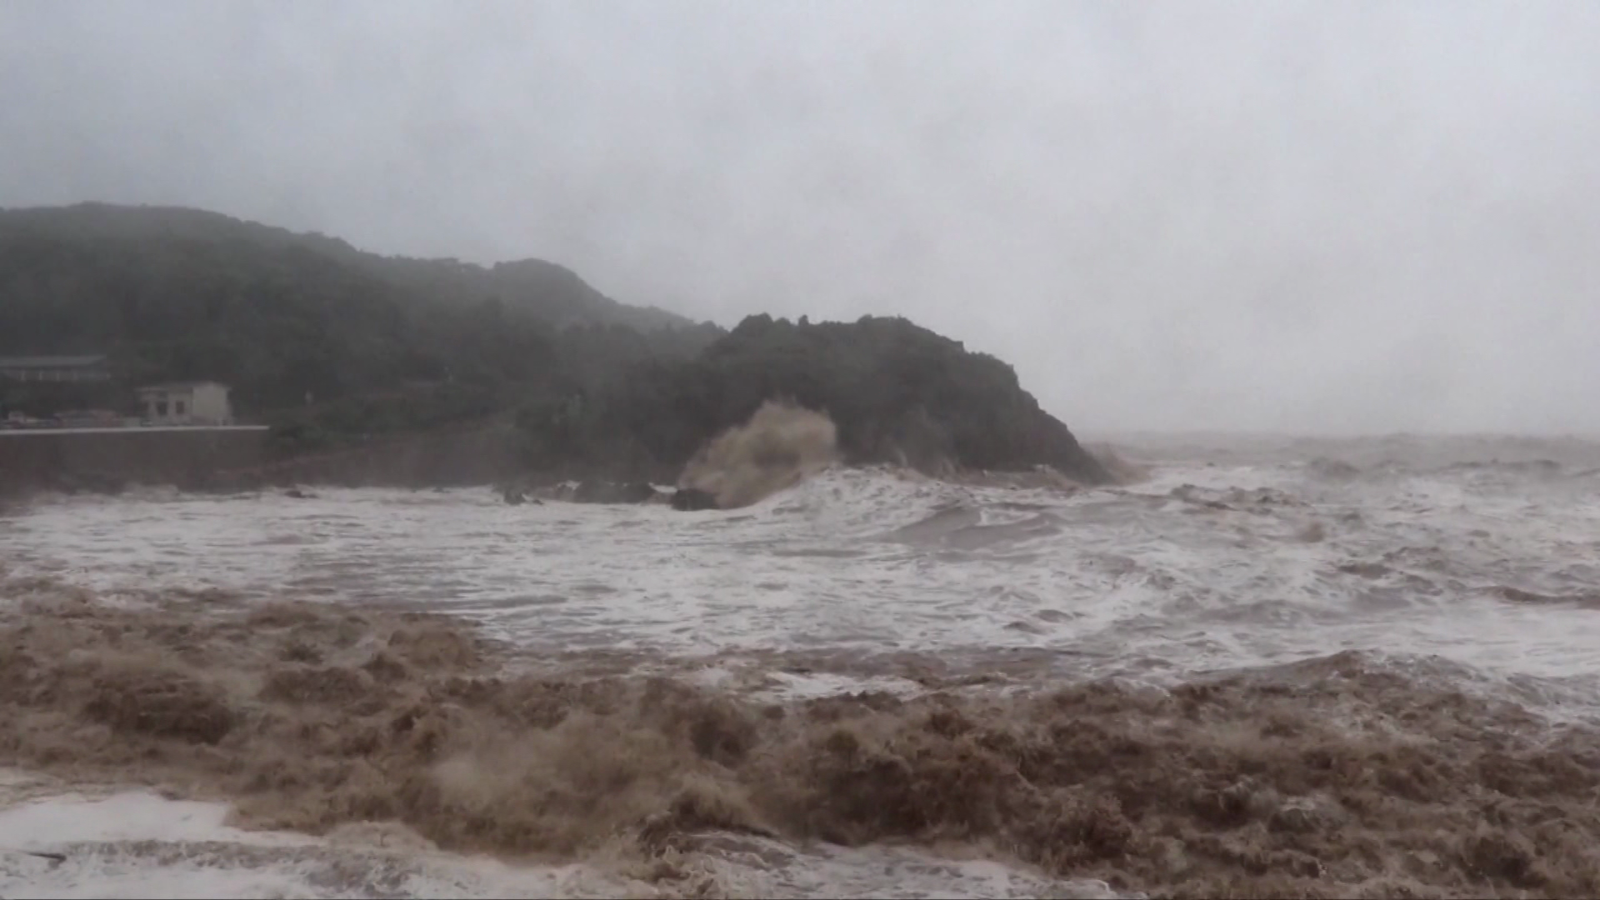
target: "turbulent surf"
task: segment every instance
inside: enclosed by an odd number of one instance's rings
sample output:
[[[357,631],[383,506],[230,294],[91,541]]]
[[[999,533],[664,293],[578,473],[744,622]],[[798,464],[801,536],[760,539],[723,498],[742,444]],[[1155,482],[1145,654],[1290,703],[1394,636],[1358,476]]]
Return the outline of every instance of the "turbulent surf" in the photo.
[[[1593,896],[1600,892],[1600,753],[1600,446],[1582,441],[1490,439],[1250,440],[1200,437],[1119,440],[1121,487],[1082,489],[1047,479],[930,479],[899,471],[832,467],[831,433],[776,412],[767,424],[800,433],[815,453],[773,459],[751,433],[730,436],[723,457],[751,461],[737,509],[686,515],[661,505],[506,505],[489,491],[320,491],[303,498],[135,493],[116,498],[44,498],[0,516],[0,800],[0,896],[58,892],[352,896]]]

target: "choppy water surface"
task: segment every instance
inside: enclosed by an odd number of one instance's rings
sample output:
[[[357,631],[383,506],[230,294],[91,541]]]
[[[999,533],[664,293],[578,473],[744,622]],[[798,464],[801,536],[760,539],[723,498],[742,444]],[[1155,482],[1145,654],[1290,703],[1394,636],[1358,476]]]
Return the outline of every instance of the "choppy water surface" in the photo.
[[[1254,461],[1241,447],[1177,447],[1188,458],[1159,465],[1147,483],[1065,497],[1050,492],[960,487],[867,471],[835,471],[747,510],[688,515],[658,506],[505,505],[486,490],[435,492],[326,490],[312,498],[161,496],[62,499],[0,522],[0,548],[17,574],[53,574],[102,591],[206,587],[452,611],[520,643],[564,650],[627,648],[681,654],[824,649],[859,656],[920,651],[980,666],[1004,652],[1026,653],[1068,673],[1146,675],[1284,662],[1350,648],[1444,657],[1496,672],[1562,678],[1600,670],[1600,450],[1589,444],[1394,441],[1390,443],[1264,446]]]
[[[1186,437],[1126,441],[1118,449],[1153,466],[1148,481],[1077,493],[957,486],[877,471],[835,470],[743,511],[682,514],[660,506],[506,505],[488,491],[320,491],[310,499],[163,495],[55,499],[0,518],[0,554],[14,579],[43,576],[108,595],[210,587],[263,600],[288,596],[381,609],[408,608],[454,613],[558,666],[602,657],[615,667],[668,667],[710,684],[760,667],[766,690],[814,693],[870,687],[915,691],[915,671],[988,676],[1007,688],[1112,675],[1169,685],[1201,673],[1284,665],[1352,649],[1555,718],[1590,719],[1600,692],[1600,445],[1576,440],[1487,439],[1253,440]],[[180,891],[186,865],[221,871],[222,862],[162,861],[153,869],[103,841],[93,871],[0,865],[0,894]],[[1089,888],[1032,881],[1024,872],[928,863],[907,894],[986,895]],[[471,879],[405,874],[379,892],[564,893],[608,890],[544,874],[531,881],[476,871]],[[860,873],[883,870],[884,858],[830,857],[834,881],[781,888],[797,894],[895,890]],[[293,854],[294,882],[218,881],[217,890],[360,893],[352,884],[304,882],[328,850]],[[20,839],[11,825],[45,814],[37,804],[0,814],[0,837]]]

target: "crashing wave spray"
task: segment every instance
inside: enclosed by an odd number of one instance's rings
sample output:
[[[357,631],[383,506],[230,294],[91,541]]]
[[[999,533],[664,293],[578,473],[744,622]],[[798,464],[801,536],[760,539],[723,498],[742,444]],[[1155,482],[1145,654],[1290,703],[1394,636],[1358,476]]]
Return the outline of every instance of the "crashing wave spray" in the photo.
[[[1084,449],[1099,462],[1110,475],[1115,483],[1125,485],[1138,483],[1147,480],[1151,473],[1151,466],[1131,460],[1124,456],[1110,443],[1084,444]]]
[[[837,461],[837,427],[826,414],[783,401],[766,401],[745,425],[732,427],[708,443],[687,464],[679,480],[679,488],[701,490],[713,496],[722,510],[746,506],[794,485]]]

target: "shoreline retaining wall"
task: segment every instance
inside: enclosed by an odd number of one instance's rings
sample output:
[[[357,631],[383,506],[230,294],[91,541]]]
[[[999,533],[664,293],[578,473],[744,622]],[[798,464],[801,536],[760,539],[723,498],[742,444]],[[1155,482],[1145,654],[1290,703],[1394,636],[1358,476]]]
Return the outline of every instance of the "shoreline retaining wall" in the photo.
[[[514,430],[502,424],[484,427],[444,429],[433,433],[414,433],[368,444],[321,453],[278,458],[264,458],[259,465],[230,468],[219,473],[221,484],[243,486],[334,485],[346,487],[456,487],[488,485],[513,477],[521,471]]]
[[[54,429],[27,431],[0,431],[0,494],[45,490],[112,492],[130,484],[171,485],[188,490],[209,487],[221,471],[259,467],[265,459],[267,429],[246,427],[218,428],[161,428]]]

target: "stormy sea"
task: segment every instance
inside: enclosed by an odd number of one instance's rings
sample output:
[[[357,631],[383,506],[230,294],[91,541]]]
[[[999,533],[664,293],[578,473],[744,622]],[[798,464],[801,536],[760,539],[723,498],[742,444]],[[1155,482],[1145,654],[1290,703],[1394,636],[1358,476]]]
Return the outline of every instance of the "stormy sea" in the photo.
[[[1132,435],[1113,438],[1126,479],[1098,488],[977,477],[937,481],[902,469],[824,466],[737,510],[681,512],[664,505],[508,504],[491,490],[331,490],[207,496],[146,489],[114,497],[37,497],[0,515],[0,897],[649,897],[1598,896],[1600,881],[1600,443],[1571,439],[1398,436],[1355,440]]]

